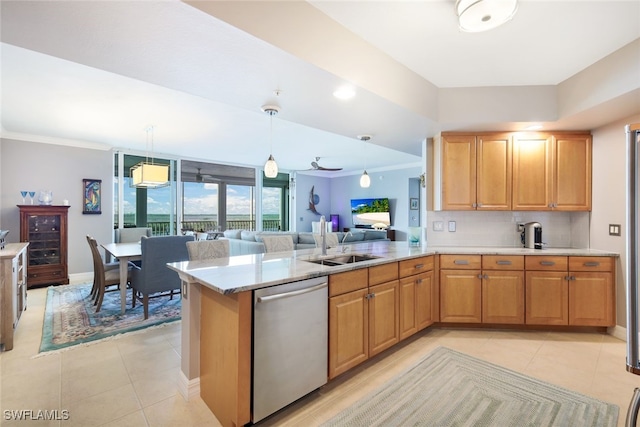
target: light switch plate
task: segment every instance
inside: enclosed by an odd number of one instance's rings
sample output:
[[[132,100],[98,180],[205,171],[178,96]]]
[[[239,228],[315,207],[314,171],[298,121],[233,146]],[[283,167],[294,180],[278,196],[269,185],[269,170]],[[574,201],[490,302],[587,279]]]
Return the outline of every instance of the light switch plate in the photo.
[[[609,224],[609,235],[616,236],[620,236],[621,234],[621,225],[619,224]]]
[[[449,221],[448,224],[448,231],[451,232],[455,232],[456,230],[456,222],[454,221]]]
[[[444,222],[442,221],[434,221],[433,224],[433,230],[436,231],[444,231]]]

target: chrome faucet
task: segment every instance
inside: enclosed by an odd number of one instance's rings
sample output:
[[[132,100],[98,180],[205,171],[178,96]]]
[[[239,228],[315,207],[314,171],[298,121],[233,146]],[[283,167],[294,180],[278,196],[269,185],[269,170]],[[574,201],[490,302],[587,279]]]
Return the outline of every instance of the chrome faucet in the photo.
[[[347,248],[345,247],[344,243],[346,239],[350,234],[353,237],[352,231],[351,233],[350,231],[345,233],[342,240],[340,246],[341,244],[340,251],[341,253],[345,253]]]
[[[322,249],[321,255],[327,255],[326,232],[326,220],[324,215],[322,215],[320,219],[320,231],[322,243],[321,247]]]

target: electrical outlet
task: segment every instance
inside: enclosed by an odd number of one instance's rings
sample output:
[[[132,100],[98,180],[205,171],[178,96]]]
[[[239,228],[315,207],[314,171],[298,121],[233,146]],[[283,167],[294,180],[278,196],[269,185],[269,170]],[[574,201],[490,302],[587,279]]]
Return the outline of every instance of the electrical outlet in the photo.
[[[433,230],[436,231],[444,231],[444,222],[442,221],[434,221],[433,224]]]
[[[519,232],[523,232],[524,230],[524,224],[522,223],[518,223],[517,226],[517,231]]]
[[[455,232],[456,230],[456,222],[454,221],[449,221],[448,224],[448,231],[451,232]]]

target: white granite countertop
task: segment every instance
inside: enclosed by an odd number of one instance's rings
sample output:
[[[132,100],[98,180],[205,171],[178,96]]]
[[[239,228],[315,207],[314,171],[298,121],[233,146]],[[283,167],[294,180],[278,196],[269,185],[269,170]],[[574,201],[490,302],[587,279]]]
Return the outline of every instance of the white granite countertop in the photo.
[[[245,255],[201,261],[186,261],[167,264],[170,268],[178,272],[185,280],[198,282],[220,293],[226,294],[242,292],[340,272],[348,271],[426,255],[443,254],[525,255],[548,256],[620,256],[616,253],[589,249],[557,248],[546,248],[542,250],[508,247],[479,247],[437,246],[409,247],[407,242],[371,241],[373,242],[348,245],[346,254],[367,254],[378,257],[370,260],[336,266],[325,266],[308,261],[323,258],[319,249],[308,249],[286,252]],[[341,254],[336,248],[328,249],[327,258]]]

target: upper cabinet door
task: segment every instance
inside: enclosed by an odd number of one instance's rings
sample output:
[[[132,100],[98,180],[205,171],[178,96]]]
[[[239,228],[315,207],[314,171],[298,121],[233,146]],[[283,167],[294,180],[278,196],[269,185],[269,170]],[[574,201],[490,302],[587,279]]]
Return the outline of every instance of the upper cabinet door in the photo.
[[[590,135],[577,135],[554,135],[554,151],[555,165],[554,172],[553,205],[554,210],[575,211],[591,211],[592,171],[592,139]]]
[[[515,134],[513,142],[513,193],[512,206],[513,210],[552,210],[552,198],[553,160],[552,139],[550,135],[542,133],[528,133],[526,134]]]
[[[475,136],[463,135],[448,135],[442,137],[442,210],[474,210],[476,205],[476,140]]]
[[[503,133],[490,135],[476,136],[477,159],[476,164],[477,171],[476,194],[476,209],[481,210],[511,210],[512,202],[512,146],[510,134]]]

